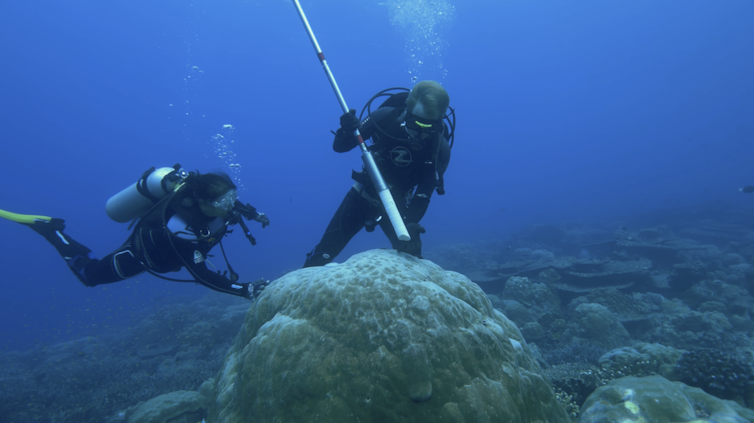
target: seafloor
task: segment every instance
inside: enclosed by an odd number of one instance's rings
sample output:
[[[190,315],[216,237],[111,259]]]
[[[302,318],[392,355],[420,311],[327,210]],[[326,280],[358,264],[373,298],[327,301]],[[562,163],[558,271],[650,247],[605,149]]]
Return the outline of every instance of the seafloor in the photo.
[[[754,306],[754,211],[716,204],[695,207],[651,213],[627,220],[595,223],[537,224],[525,228],[506,239],[490,239],[484,242],[425,246],[425,257],[444,268],[462,273],[482,287],[493,305],[518,326],[528,345],[564,405],[576,421],[590,393],[624,376],[658,376],[699,388],[712,395],[754,410],[754,322],[749,318]],[[197,390],[204,381],[216,377],[227,352],[239,330],[249,307],[248,301],[211,292],[196,302],[164,304],[145,314],[131,330],[98,335],[24,351],[7,352],[0,355],[0,422],[87,422],[124,421],[123,410],[165,393],[181,390]],[[704,410],[698,410],[697,417],[704,418]]]

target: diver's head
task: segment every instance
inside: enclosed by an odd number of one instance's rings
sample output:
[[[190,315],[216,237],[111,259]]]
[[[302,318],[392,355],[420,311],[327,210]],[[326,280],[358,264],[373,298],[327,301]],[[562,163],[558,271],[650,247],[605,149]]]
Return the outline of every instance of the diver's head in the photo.
[[[449,96],[447,92],[440,84],[435,81],[428,80],[417,83],[409,93],[406,103],[406,111],[404,127],[411,140],[417,141],[421,141],[442,131],[444,126],[442,121],[445,111],[449,105]]]
[[[188,185],[191,189],[192,196],[198,203],[203,214],[213,217],[225,217],[232,210],[237,199],[237,188],[228,175],[222,172],[217,173],[199,174],[192,177]]]

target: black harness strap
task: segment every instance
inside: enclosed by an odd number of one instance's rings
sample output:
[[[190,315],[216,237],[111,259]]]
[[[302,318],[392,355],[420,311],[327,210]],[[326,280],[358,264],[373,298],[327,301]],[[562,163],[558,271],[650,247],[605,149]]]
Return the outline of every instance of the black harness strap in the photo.
[[[156,169],[155,167],[151,167],[151,168],[144,172],[139,180],[137,181],[136,188],[139,193],[150,200],[154,203],[157,203],[161,200],[155,196],[149,191],[147,183],[148,178]]]

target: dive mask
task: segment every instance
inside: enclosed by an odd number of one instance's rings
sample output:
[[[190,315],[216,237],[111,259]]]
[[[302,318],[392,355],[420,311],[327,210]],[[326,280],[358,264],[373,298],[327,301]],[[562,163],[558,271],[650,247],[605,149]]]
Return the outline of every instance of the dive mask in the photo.
[[[220,208],[226,211],[232,210],[236,201],[238,197],[237,190],[231,189],[225,194],[213,201],[211,205],[216,208]]]
[[[421,140],[431,135],[434,135],[442,130],[442,120],[431,120],[419,117],[407,112],[404,124],[403,125],[408,135],[412,138],[417,140]]]

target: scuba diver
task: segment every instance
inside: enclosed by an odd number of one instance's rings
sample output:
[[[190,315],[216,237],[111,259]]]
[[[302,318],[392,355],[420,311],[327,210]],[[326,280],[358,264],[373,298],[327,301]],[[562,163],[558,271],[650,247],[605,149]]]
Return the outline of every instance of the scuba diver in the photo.
[[[107,200],[106,211],[113,220],[123,223],[132,221],[133,231],[122,246],[102,259],[97,259],[88,248],[64,233],[64,220],[45,216],[23,215],[0,210],[0,216],[24,224],[44,237],[59,253],[79,280],[89,287],[121,281],[146,272],[167,280],[182,282],[196,282],[214,290],[254,300],[269,282],[262,279],[249,283],[241,283],[226,258],[228,270],[223,273],[209,269],[206,264],[209,251],[221,242],[222,238],[231,231],[227,226],[239,224],[253,246],[256,242],[242,219],[259,221],[264,228],[270,224],[268,217],[249,204],[243,205],[237,198],[237,187],[225,173],[209,173],[187,172],[177,165],[172,168],[151,168],[135,183]],[[159,274],[179,271],[184,266],[194,279],[182,280],[165,277]]]
[[[354,132],[358,129],[364,140],[372,138],[372,144],[368,147],[394,199],[399,212],[411,237],[410,241],[399,240],[368,174],[363,168],[361,172],[352,171],[352,177],[355,181],[332,218],[321,240],[307,256],[304,267],[321,266],[331,262],[363,227],[371,233],[378,224],[389,240],[393,248],[420,258],[422,245],[420,235],[426,231],[419,223],[426,211],[434,190],[440,195],[445,194],[443,175],[449,163],[455,125],[455,112],[449,105],[449,95],[437,81],[420,81],[411,89],[391,88],[380,92],[367,102],[361,114],[367,111],[367,116],[362,122],[353,109],[339,118],[341,126],[335,134],[333,149],[339,153],[350,151],[359,144]],[[371,111],[371,103],[380,96],[390,96],[375,110]],[[450,110],[450,116],[445,114],[446,109]],[[389,93],[395,90],[402,90],[397,93]]]

